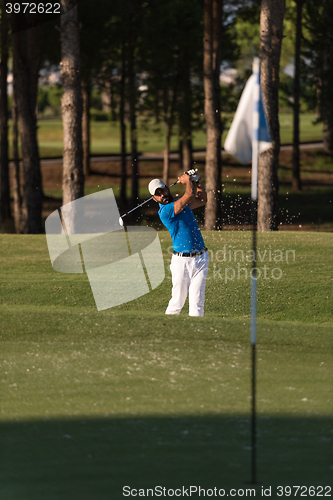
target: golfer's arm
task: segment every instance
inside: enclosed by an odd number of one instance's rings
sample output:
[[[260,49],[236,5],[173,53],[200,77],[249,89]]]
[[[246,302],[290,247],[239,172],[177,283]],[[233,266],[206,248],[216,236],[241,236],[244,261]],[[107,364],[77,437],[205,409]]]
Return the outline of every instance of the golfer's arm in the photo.
[[[194,187],[192,181],[189,180],[186,184],[186,189],[184,194],[180,199],[175,201],[174,204],[174,214],[176,215],[180,213],[185,207],[186,205],[190,205],[193,201],[195,198],[195,192]]]
[[[207,194],[204,186],[202,182],[200,181],[197,185],[197,189],[195,198],[194,199],[189,205],[189,206],[192,210],[201,206],[205,205],[207,202]]]

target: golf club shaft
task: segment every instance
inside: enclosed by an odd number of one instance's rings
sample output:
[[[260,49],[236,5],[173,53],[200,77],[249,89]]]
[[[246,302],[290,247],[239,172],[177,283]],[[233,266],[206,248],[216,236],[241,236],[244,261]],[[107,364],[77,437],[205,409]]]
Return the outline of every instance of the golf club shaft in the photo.
[[[146,200],[142,203],[137,206],[121,216],[121,219],[135,210],[142,206],[146,203],[150,201],[153,197],[150,197],[150,198]],[[170,185],[169,188],[170,188],[176,184],[178,183],[178,179],[177,181]]]

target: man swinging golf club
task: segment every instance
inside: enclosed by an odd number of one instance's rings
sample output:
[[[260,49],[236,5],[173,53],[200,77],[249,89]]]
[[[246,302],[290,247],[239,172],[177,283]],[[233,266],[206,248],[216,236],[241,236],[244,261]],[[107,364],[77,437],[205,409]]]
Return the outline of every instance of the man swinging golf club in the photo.
[[[178,177],[178,182],[185,186],[185,192],[182,197],[174,200],[169,189],[162,180],[155,179],[150,182],[148,188],[153,198],[159,205],[159,216],[161,221],[170,233],[173,243],[173,254],[170,267],[172,275],[172,295],[165,313],[178,315],[182,308],[189,294],[189,316],[204,316],[205,289],[209,258],[201,233],[192,210],[207,203],[207,195],[199,175],[194,170],[194,175],[190,176],[187,172]]]

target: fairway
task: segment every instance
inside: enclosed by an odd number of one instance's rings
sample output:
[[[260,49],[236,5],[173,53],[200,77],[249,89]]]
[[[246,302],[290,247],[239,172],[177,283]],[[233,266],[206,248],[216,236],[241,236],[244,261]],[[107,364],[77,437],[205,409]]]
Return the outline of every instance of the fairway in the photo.
[[[250,313],[251,232],[247,231],[203,232],[210,259],[204,318],[188,317],[188,301],[179,317],[165,316],[164,311],[170,298],[171,282],[169,267],[171,256],[171,238],[162,230],[159,234],[167,273],[163,283],[147,295],[112,309],[97,312],[87,275],[58,274],[50,264],[45,235],[0,235],[1,405],[0,421],[1,437],[0,500],[100,500],[124,498],[123,487],[142,489],[159,485],[168,489],[195,486],[225,489],[227,497],[231,488],[239,490],[238,498],[243,497],[251,479],[250,398],[251,379]],[[277,485],[332,486],[333,464],[332,330],[333,322],[332,299],[333,262],[331,256],[333,235],[329,233],[258,233],[258,335],[257,360],[258,458],[256,496],[261,497],[261,488],[273,487],[271,498],[278,498]]]
[[[120,125],[116,122],[98,122],[91,120],[91,154],[120,154]],[[63,153],[63,137],[62,122],[60,118],[55,118],[51,119],[40,119],[38,122],[38,136],[40,157],[61,157]],[[157,127],[154,123],[148,123],[138,120],[138,149],[141,153],[152,152],[162,152],[165,147],[166,127],[164,123]],[[316,123],[316,117],[315,113],[302,113],[300,116],[300,142],[322,141],[323,127],[321,123]],[[287,112],[280,112],[281,138],[281,143],[292,143],[292,127],[293,121],[292,114]],[[193,148],[202,150],[206,148],[206,136],[204,127],[193,131]],[[222,138],[222,143],[224,143],[231,121],[232,115],[226,113],[223,117],[226,123]],[[171,150],[177,150],[179,146],[178,132],[175,127],[171,140]],[[9,124],[10,156],[12,156],[12,123],[10,119]],[[130,149],[129,130],[128,137],[127,152],[130,153]]]

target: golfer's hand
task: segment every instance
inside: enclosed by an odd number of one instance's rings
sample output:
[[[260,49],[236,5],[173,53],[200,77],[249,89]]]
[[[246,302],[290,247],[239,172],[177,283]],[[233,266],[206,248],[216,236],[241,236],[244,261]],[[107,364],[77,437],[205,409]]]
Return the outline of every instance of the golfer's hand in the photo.
[[[178,183],[184,184],[185,185],[192,182],[189,175],[186,173],[182,174],[179,178],[178,176]]]

